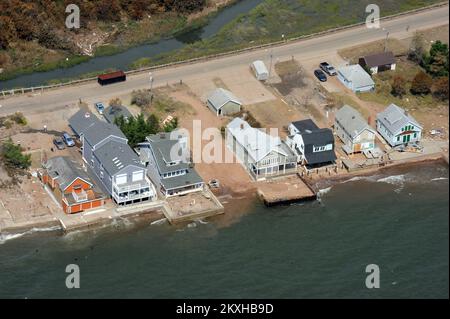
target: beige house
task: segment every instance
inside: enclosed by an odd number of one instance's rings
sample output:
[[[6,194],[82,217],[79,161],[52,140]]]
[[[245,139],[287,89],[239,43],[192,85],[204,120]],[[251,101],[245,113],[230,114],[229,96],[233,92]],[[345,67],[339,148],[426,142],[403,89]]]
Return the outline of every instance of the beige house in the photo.
[[[344,105],[336,114],[334,127],[335,133],[344,144],[342,148],[348,154],[358,153],[375,149],[375,141],[376,133],[374,129],[372,129],[358,111],[348,105]]]

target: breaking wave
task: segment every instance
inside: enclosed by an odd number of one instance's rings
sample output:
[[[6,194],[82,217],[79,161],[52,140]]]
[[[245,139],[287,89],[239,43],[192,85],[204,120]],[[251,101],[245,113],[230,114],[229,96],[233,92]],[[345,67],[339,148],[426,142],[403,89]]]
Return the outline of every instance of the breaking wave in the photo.
[[[4,244],[8,241],[15,239],[21,238],[21,237],[35,233],[44,232],[49,232],[54,231],[61,230],[61,226],[52,226],[54,227],[40,228],[33,228],[27,231],[22,233],[8,234],[0,234],[0,245]]]

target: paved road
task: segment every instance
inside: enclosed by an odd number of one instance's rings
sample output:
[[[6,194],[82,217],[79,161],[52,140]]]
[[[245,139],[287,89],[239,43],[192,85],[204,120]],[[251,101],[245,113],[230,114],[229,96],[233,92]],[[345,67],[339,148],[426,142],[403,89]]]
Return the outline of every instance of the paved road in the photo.
[[[206,73],[220,77],[220,73],[226,70],[231,66],[246,66],[256,59],[263,59],[268,61],[270,54],[281,60],[288,59],[293,56],[299,60],[327,55],[340,49],[386,38],[386,33],[390,32],[390,37],[401,38],[410,37],[417,29],[424,29],[447,24],[449,23],[449,15],[448,6],[445,7],[431,10],[382,22],[381,29],[368,29],[364,27],[360,27],[320,37],[288,44],[268,50],[264,49],[209,61],[158,70],[153,73],[154,81],[154,87],[176,83],[181,79],[186,83],[200,79]],[[33,113],[52,110],[76,103],[81,99],[86,102],[107,101],[113,97],[128,93],[132,90],[149,87],[149,74],[138,74],[128,78],[127,82],[101,87],[95,83],[63,88],[29,96],[16,96],[0,101],[0,116],[18,111],[26,113]]]

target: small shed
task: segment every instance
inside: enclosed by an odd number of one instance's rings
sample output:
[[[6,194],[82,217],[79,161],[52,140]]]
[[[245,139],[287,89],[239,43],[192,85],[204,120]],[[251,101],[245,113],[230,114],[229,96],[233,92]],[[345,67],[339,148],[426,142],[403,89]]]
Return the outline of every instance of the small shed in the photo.
[[[256,61],[251,64],[251,67],[255,74],[256,78],[260,81],[265,81],[269,79],[269,72],[266,66],[263,61],[259,60]]]
[[[207,99],[207,105],[210,110],[214,112],[217,116],[234,114],[240,112],[242,104],[239,99],[238,99],[229,91],[222,88],[219,88],[214,91],[211,94]]]
[[[389,70],[396,70],[396,61],[393,52],[384,52],[376,54],[364,56],[359,59],[359,63],[364,69],[364,67],[370,70],[372,74],[377,74],[377,73]]]

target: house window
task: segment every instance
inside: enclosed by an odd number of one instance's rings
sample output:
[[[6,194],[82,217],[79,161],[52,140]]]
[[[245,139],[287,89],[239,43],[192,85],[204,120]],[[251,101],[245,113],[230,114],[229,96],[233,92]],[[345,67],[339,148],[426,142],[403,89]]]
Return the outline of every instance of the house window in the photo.
[[[400,139],[400,136],[397,136],[397,140],[399,143]]]

